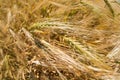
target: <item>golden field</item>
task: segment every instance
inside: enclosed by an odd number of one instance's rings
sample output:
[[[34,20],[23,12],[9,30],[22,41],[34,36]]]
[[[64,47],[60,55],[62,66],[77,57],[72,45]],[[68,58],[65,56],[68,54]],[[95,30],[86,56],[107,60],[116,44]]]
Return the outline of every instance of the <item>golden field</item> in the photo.
[[[0,0],[0,80],[119,80],[120,78],[120,39],[120,21],[119,23],[120,17],[120,5],[119,0]]]

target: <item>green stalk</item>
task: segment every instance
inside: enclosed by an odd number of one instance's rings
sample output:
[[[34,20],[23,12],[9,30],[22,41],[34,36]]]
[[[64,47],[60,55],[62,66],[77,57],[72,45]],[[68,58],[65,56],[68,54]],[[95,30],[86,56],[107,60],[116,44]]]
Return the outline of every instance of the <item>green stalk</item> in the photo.
[[[109,0],[104,0],[105,4],[107,5],[109,9],[112,14],[113,18],[115,15],[114,11],[111,5],[108,1]]]

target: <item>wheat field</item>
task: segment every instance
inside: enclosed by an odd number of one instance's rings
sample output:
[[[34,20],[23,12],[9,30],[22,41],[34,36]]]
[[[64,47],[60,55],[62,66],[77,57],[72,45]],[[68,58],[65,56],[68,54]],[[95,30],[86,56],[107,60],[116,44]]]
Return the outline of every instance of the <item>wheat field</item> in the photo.
[[[119,0],[0,0],[0,80],[119,80],[120,78],[120,20],[120,5]]]

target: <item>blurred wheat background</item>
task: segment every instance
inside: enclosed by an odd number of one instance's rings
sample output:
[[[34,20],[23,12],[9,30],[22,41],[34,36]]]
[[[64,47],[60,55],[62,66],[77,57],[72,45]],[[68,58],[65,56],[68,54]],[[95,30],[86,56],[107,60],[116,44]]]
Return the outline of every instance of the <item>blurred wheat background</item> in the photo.
[[[120,0],[0,0],[0,80],[119,80],[120,78],[120,20]]]

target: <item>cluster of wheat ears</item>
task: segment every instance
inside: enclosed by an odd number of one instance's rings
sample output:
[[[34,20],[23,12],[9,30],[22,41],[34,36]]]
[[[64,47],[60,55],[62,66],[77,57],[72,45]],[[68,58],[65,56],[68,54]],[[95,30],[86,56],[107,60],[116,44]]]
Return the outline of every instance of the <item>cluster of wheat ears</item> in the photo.
[[[112,0],[55,0],[0,0],[0,80],[120,80],[120,42],[119,38],[120,30],[120,21],[119,23],[120,17],[120,6],[118,1]]]

